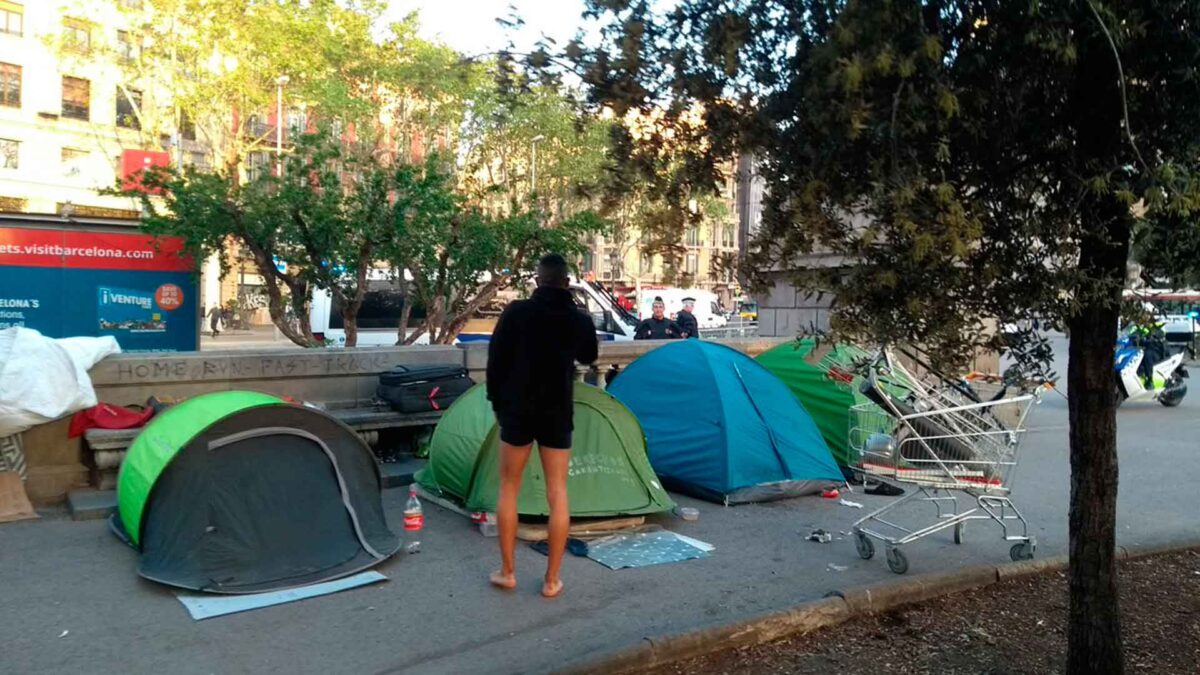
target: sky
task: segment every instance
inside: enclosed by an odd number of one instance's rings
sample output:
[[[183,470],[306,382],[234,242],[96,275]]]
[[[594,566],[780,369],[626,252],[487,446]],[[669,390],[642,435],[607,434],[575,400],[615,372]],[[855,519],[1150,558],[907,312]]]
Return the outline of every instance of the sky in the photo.
[[[389,0],[388,18],[400,18],[413,11],[420,12],[422,37],[440,41],[462,53],[469,55],[494,52],[505,47],[508,39],[504,29],[496,23],[495,18],[510,15],[510,7],[515,7],[516,11],[526,22],[525,27],[513,37],[517,50],[528,50],[542,33],[556,40],[561,46],[571,39],[582,22],[583,0]]]

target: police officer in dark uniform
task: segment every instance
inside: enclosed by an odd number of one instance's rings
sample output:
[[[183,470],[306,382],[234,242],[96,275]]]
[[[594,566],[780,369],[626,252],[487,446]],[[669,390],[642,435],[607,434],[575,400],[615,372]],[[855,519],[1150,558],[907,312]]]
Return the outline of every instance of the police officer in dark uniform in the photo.
[[[653,316],[640,322],[636,329],[634,340],[656,340],[679,339],[683,337],[683,332],[678,323],[665,317],[665,304],[661,297],[655,297],[652,307]]]
[[[683,309],[677,313],[675,320],[684,334],[684,338],[699,338],[699,333],[698,322],[693,313],[695,303],[695,299],[690,297],[686,297],[682,299],[683,305]]]

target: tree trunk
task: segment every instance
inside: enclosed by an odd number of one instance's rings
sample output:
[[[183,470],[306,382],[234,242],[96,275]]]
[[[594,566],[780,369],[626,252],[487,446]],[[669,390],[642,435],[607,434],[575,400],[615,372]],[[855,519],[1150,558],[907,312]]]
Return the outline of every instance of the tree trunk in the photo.
[[[1107,191],[1093,191],[1085,186],[1080,208],[1081,232],[1078,269],[1083,283],[1075,289],[1080,308],[1071,321],[1068,375],[1070,426],[1071,498],[1069,521],[1069,577],[1070,599],[1067,672],[1073,675],[1120,675],[1124,670],[1116,578],[1115,542],[1118,477],[1116,438],[1116,390],[1114,350],[1132,226],[1130,208]],[[1084,181],[1101,177],[1130,161],[1122,128],[1121,95],[1114,56],[1086,2],[1074,7],[1080,48],[1071,95],[1071,118],[1076,133],[1073,171]]]
[[[1107,280],[1110,287],[1086,303],[1071,323],[1068,375],[1070,427],[1071,501],[1069,520],[1070,554],[1069,574],[1070,600],[1068,644],[1068,674],[1121,674],[1124,668],[1116,578],[1115,540],[1118,479],[1116,410],[1117,404],[1114,347],[1117,338],[1121,285],[1128,253],[1129,221],[1128,208],[1114,200],[1083,216],[1095,224],[1093,237],[1082,243],[1080,268],[1090,280]],[[1107,223],[1092,219],[1105,211]]]
[[[345,338],[345,348],[351,348],[356,347],[357,343],[358,328],[357,323],[357,311],[352,314],[348,312],[343,312],[343,319]]]
[[[396,345],[403,345],[407,344],[408,332],[408,325],[411,317],[412,305],[406,294],[404,299],[397,329],[397,338]]]

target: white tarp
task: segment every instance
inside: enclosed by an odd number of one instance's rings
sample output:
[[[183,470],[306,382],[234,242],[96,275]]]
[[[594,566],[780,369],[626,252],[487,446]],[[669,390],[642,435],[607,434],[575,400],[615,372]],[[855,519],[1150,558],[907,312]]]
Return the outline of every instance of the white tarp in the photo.
[[[107,356],[121,351],[114,337],[80,337],[55,340],[44,336],[35,330],[23,328],[0,329],[0,437],[18,433],[32,427],[98,404],[87,370]]]

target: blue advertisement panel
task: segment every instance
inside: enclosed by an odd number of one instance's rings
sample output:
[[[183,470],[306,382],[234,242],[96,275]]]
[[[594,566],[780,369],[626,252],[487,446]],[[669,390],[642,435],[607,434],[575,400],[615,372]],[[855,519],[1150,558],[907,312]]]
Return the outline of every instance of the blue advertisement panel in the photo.
[[[186,351],[198,349],[199,308],[197,283],[188,260],[179,256],[180,241],[155,240],[144,235],[80,230],[57,230],[0,228],[0,328],[23,325],[51,337],[94,336],[113,335],[124,351]]]

